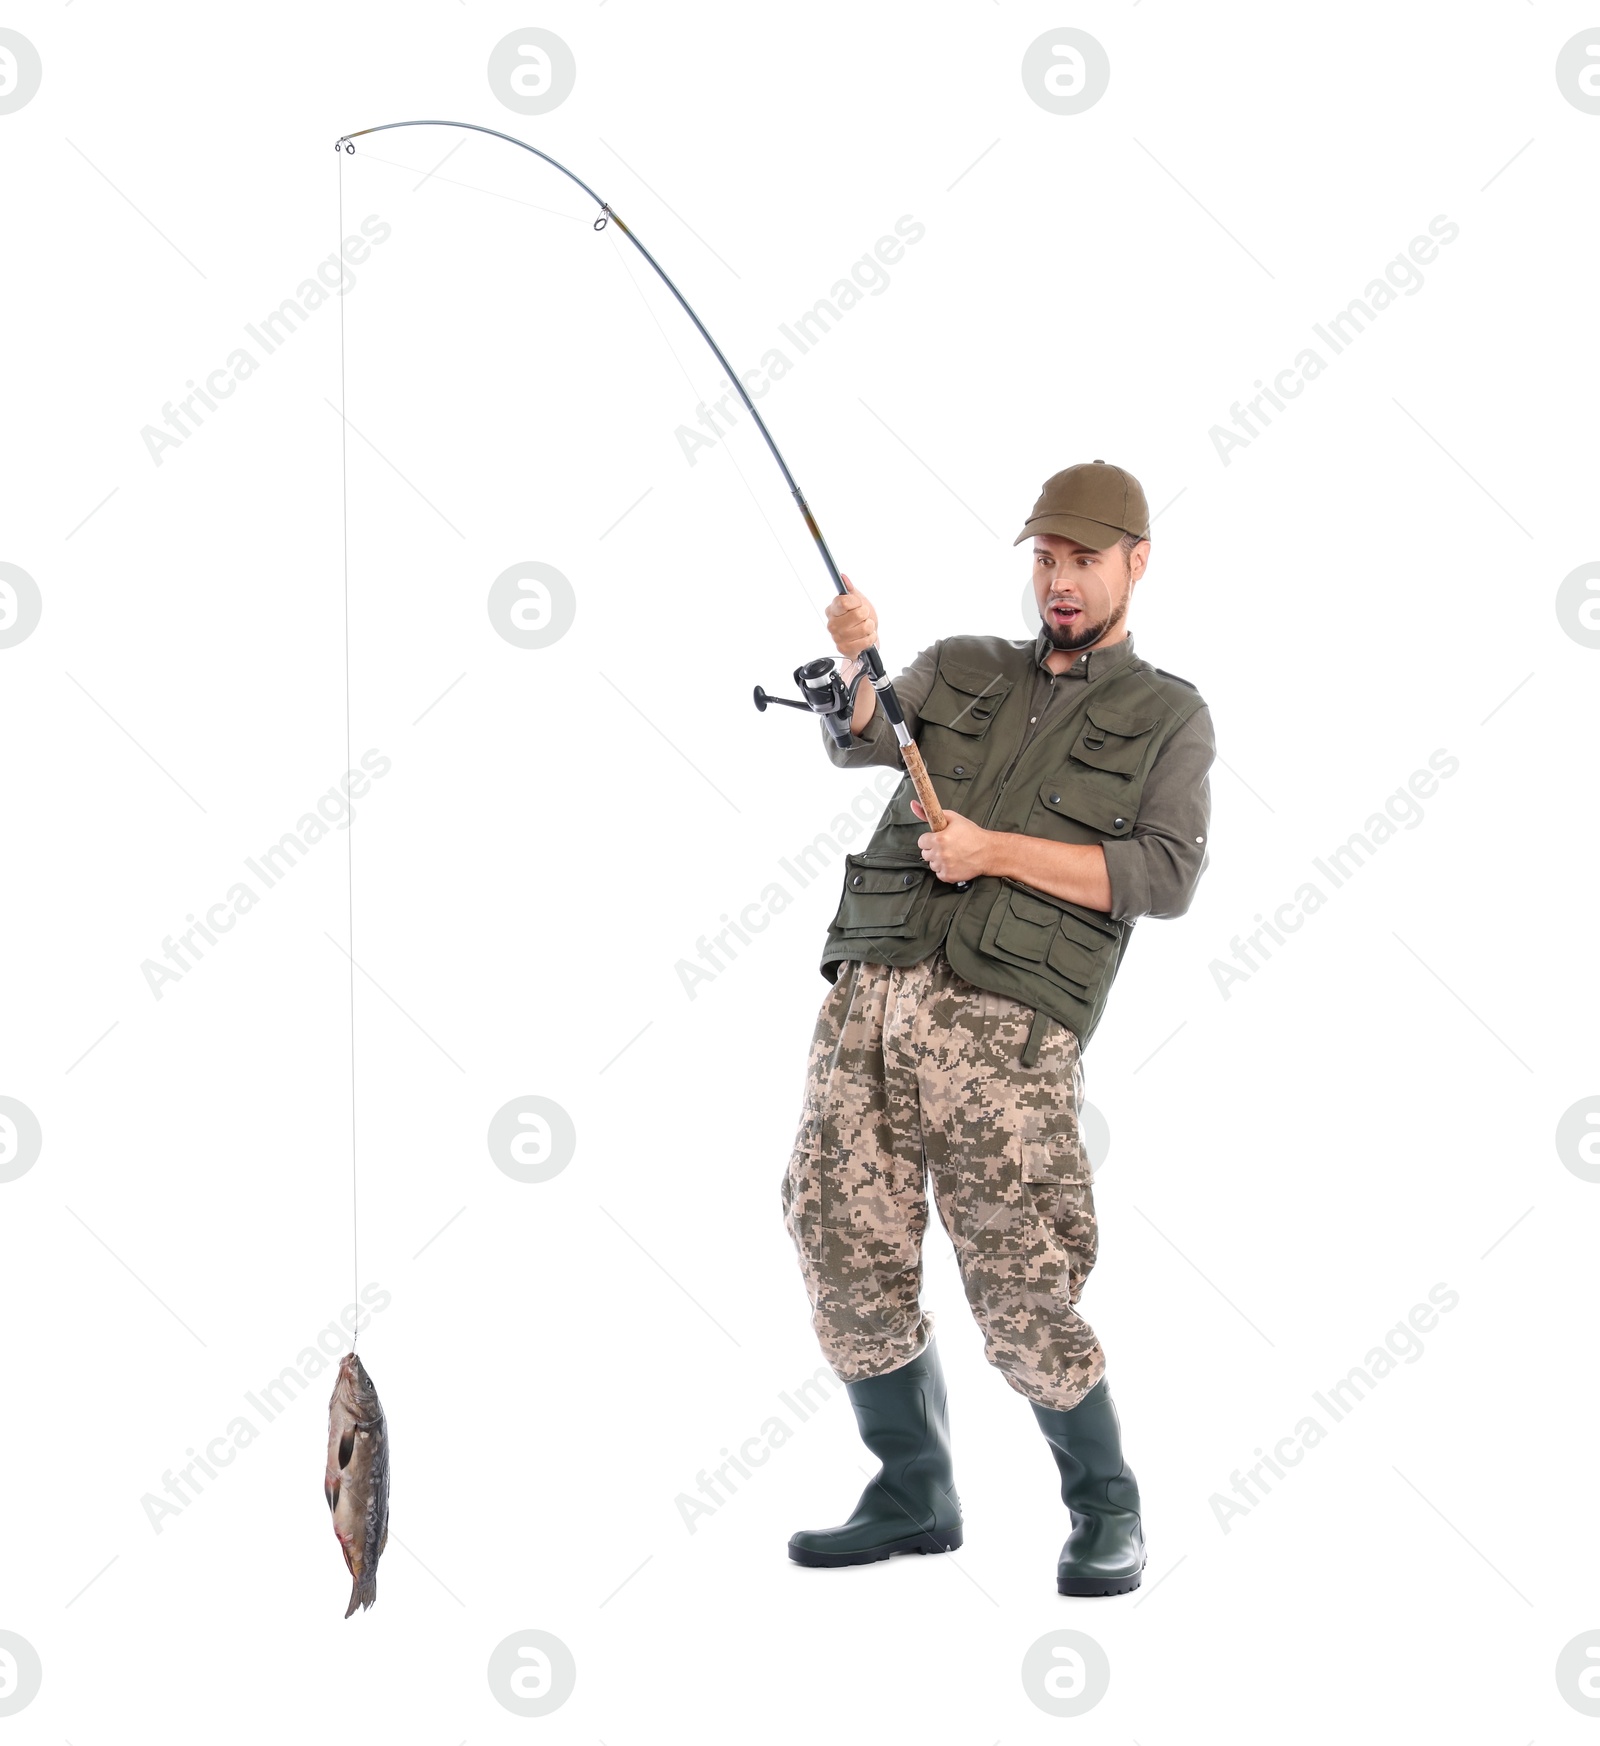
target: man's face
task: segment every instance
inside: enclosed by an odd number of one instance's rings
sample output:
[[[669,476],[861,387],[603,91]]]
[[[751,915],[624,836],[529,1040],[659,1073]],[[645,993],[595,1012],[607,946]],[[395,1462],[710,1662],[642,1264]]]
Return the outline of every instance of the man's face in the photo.
[[[1143,540],[1126,554],[1118,544],[1099,551],[1058,535],[1038,534],[1033,541],[1033,583],[1041,618],[1054,647],[1067,652],[1089,648],[1119,633],[1125,619],[1133,587],[1144,569],[1149,547]]]

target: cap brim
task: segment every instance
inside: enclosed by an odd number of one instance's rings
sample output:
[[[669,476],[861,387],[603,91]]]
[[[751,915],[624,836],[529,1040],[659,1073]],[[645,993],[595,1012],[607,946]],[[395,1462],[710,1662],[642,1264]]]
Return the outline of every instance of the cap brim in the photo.
[[[1029,520],[1013,544],[1018,545],[1038,534],[1049,534],[1069,539],[1095,550],[1103,550],[1118,543],[1124,536],[1124,530],[1080,517],[1058,515],[1054,516],[1046,515]]]

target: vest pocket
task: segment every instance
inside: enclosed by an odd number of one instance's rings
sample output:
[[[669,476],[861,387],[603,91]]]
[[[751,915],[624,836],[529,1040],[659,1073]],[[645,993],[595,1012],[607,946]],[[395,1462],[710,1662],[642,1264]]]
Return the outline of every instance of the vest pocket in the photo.
[[[1081,921],[1071,913],[1062,912],[1058,929],[1051,941],[1046,957],[1048,967],[1064,978],[1088,988],[1097,982],[1116,947],[1117,936]]]
[[[1109,711],[1096,704],[1088,708],[1084,725],[1071,747],[1069,755],[1076,762],[1123,777],[1132,777],[1140,770],[1151,744],[1151,736],[1159,721],[1152,717],[1133,717]]]
[[[844,887],[840,905],[831,925],[835,932],[852,937],[903,937],[911,934],[911,917],[930,880],[929,868],[919,858],[915,863],[887,862],[864,855],[851,855],[846,858]]]
[[[1091,777],[1069,766],[1063,773],[1041,784],[1026,827],[1027,833],[1057,841],[1092,843],[1129,837],[1135,823],[1142,784],[1119,778],[1115,790],[1107,787],[1104,779]]]
[[[1001,951],[1030,962],[1043,962],[1050,945],[1051,935],[1059,920],[1059,912],[1048,904],[1033,898],[1019,889],[1010,887],[996,906],[991,922],[998,921],[994,928],[994,943]]]
[[[956,799],[970,791],[965,786],[977,777],[983,767],[985,752],[981,742],[955,740],[953,736],[925,734],[920,742],[925,764],[931,776],[937,778],[936,789],[942,801],[954,804]]]
[[[1026,827],[1027,833],[1058,841],[1089,843],[1128,838],[1133,832],[1144,784],[1145,769],[1158,719],[1120,714],[1093,703],[1068,751],[1068,760],[1054,777],[1041,784]]]
[[[1108,917],[1098,921],[1085,919],[1095,913],[1006,883],[993,906],[982,936],[981,949],[998,959],[1041,972],[1064,986],[1078,1001],[1091,1001],[1115,962],[1121,932]]]
[[[1011,689],[1013,681],[998,674],[985,675],[978,672],[941,665],[925,702],[917,713],[920,722],[936,726],[971,739],[985,734],[1001,704]]]

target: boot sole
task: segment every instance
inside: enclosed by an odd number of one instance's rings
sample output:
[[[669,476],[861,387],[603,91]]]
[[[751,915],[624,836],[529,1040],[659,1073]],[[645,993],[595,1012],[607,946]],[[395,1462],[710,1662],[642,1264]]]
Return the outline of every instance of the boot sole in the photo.
[[[1128,1593],[1138,1589],[1142,1582],[1142,1570],[1128,1577],[1116,1578],[1065,1577],[1058,1575],[1057,1590],[1059,1595],[1081,1597],[1112,1596]]]
[[[788,1554],[791,1560],[803,1566],[817,1568],[836,1568],[857,1566],[886,1560],[894,1555],[907,1553],[932,1554],[958,1549],[963,1543],[963,1532],[959,1528],[942,1534],[922,1533],[874,1547],[848,1552],[832,1553],[788,1546]]]

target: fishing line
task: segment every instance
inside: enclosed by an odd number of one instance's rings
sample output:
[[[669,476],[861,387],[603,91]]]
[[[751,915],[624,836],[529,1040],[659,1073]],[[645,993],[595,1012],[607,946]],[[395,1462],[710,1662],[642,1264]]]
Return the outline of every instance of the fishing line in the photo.
[[[682,358],[615,242],[612,246],[613,257],[639,297],[690,390],[704,404],[707,397],[703,397]],[[816,611],[815,604],[805,590],[803,581],[786,545],[768,517],[725,435],[721,446],[783,557],[810,607]]]
[[[341,136],[334,145],[338,156],[355,155],[354,139],[378,132],[417,126],[442,126],[477,132],[503,140],[541,159],[581,189],[599,209],[592,226],[598,233],[614,222],[666,286],[705,341],[766,444],[787,485],[838,594],[849,592],[817,521],[743,381],[679,288],[621,216],[576,174],[547,153],[514,136],[477,124],[435,119],[419,119],[375,126]],[[946,818],[876,645],[863,649],[858,659],[877,696],[878,703],[893,731],[903,762],[932,831],[944,829]]]
[[[352,805],[347,826],[347,924],[349,979],[351,1170],[353,1305],[360,1304],[358,1171],[357,1156],[355,972],[353,918],[353,830],[355,810]],[[339,299],[341,491],[343,566],[345,762],[346,772],[352,771],[348,478],[347,450],[345,301],[342,292]],[[343,186],[343,152],[338,155],[338,259],[344,259]],[[352,1317],[351,1350],[356,1350],[359,1315]]]

